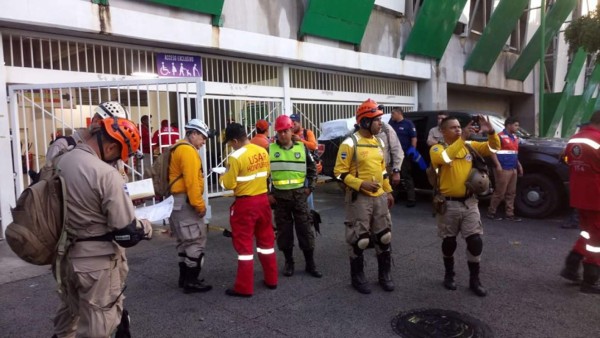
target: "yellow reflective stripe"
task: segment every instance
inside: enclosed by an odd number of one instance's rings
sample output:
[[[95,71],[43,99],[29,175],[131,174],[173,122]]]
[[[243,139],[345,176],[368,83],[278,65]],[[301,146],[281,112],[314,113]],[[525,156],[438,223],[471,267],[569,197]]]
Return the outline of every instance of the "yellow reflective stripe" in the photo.
[[[518,151],[514,150],[499,150],[495,152],[498,154],[518,154]]]
[[[590,234],[586,231],[581,231],[580,233],[581,237],[585,238],[586,239],[590,239]]]
[[[582,143],[590,146],[596,150],[597,150],[600,148],[600,144],[596,142],[593,140],[585,138],[573,138],[568,141],[569,144],[574,143]]]
[[[257,252],[263,254],[271,254],[275,253],[275,252],[274,248],[266,249],[257,248]]]
[[[238,260],[245,261],[250,261],[254,259],[253,255],[238,255]]]
[[[442,155],[443,160],[447,163],[451,163],[452,161],[448,155],[446,150],[444,150],[441,155]]]
[[[304,181],[304,179],[293,179],[291,180],[279,180],[271,182],[276,186],[281,185],[292,184],[296,184],[303,183]]]
[[[596,253],[600,253],[600,247],[590,246],[592,245],[586,244],[586,251]]]
[[[236,179],[236,181],[241,182],[246,182],[251,181],[257,178],[262,177],[267,177],[268,175],[269,174],[265,171],[266,172],[259,172],[256,174],[245,176],[238,176]]]

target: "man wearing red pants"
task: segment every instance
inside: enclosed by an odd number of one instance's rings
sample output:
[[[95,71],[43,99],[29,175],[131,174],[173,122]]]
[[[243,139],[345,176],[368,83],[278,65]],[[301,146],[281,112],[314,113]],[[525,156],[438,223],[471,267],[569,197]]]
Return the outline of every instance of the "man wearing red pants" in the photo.
[[[580,291],[584,293],[600,294],[600,285],[598,281],[600,277],[600,205],[596,197],[600,194],[600,111],[596,111],[591,118],[590,123],[569,139],[565,152],[565,161],[569,165],[570,175],[570,206],[576,208],[580,218],[579,222],[581,229],[580,237],[577,241],[566,259],[565,267],[561,273],[563,277],[573,281],[579,281],[578,268],[583,258],[583,279],[581,283]]]
[[[225,142],[235,150],[228,157],[227,170],[221,178],[221,184],[225,189],[234,191],[235,201],[230,208],[230,221],[234,248],[238,254],[238,269],[234,287],[225,291],[228,296],[249,297],[253,294],[254,257],[253,252],[253,236],[255,234],[258,256],[264,271],[264,284],[270,289],[275,289],[277,285],[277,266],[274,248],[274,236],[271,210],[267,195],[267,179],[270,167],[269,156],[265,149],[249,142],[244,127],[237,123],[232,123],[225,129]]]

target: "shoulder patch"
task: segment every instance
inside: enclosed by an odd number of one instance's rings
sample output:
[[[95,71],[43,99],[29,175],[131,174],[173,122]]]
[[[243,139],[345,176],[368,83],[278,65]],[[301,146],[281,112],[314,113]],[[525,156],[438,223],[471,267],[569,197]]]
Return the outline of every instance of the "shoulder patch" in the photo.
[[[438,152],[440,149],[440,147],[438,146],[434,146],[432,149],[433,152]]]
[[[342,152],[340,153],[340,157],[343,161],[344,160],[347,158],[347,152]]]

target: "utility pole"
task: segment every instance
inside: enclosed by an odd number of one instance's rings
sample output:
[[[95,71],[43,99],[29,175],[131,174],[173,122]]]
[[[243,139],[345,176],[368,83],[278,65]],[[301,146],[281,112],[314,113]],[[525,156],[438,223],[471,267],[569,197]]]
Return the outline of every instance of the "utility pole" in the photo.
[[[545,20],[546,0],[541,0],[540,15],[540,22],[541,40],[539,76],[539,110],[538,114],[539,128],[539,136],[544,136],[547,132],[544,127],[544,100],[545,78],[545,56],[546,52],[545,33]]]

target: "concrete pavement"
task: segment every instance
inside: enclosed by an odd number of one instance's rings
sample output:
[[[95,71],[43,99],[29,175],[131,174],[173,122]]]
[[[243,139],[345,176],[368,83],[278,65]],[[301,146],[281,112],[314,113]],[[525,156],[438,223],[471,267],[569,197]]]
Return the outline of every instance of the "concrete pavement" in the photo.
[[[223,291],[232,285],[236,270],[236,255],[229,239],[216,232],[209,232],[205,266],[201,276],[215,288],[206,294],[184,295],[177,286],[178,267],[174,241],[157,228],[152,241],[142,243],[128,251],[130,270],[125,303],[132,316],[132,330],[135,337],[347,337],[351,336],[386,337],[395,335],[390,323],[393,317],[399,313],[415,309],[438,308],[469,314],[489,325],[496,337],[592,337],[600,335],[600,296],[584,295],[557,275],[578,231],[561,229],[562,217],[513,223],[483,219],[485,230],[481,280],[490,293],[486,298],[477,298],[468,289],[468,275],[464,241],[460,240],[456,256],[458,291],[446,291],[441,284],[443,273],[440,245],[427,196],[422,196],[417,208],[405,208],[403,204],[393,207],[393,274],[397,291],[386,293],[377,285],[377,263],[372,250],[366,254],[366,276],[372,282],[373,294],[361,295],[350,287],[349,266],[343,234],[343,198],[332,183],[319,186],[314,200],[323,218],[322,236],[317,237],[316,262],[325,277],[316,279],[304,273],[304,262],[300,250],[295,250],[297,273],[291,277],[280,276],[279,288],[271,291],[262,285],[262,272],[257,259],[255,266],[255,294],[250,300],[227,297]],[[5,242],[0,243],[0,337],[48,337],[52,335],[53,313],[58,303],[54,282],[47,267],[36,267],[20,261],[12,255]],[[228,208],[232,198],[211,199],[214,216],[211,225],[228,226]],[[283,256],[278,252],[278,265],[283,267]]]

